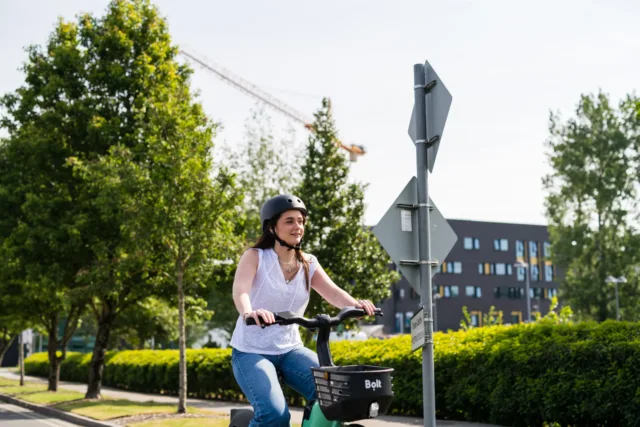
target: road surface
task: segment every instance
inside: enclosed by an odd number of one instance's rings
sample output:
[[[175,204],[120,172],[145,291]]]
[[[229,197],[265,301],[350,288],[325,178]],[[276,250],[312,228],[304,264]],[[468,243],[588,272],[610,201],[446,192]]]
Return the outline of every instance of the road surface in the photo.
[[[42,415],[21,407],[0,402],[0,427],[72,427],[78,425]]]

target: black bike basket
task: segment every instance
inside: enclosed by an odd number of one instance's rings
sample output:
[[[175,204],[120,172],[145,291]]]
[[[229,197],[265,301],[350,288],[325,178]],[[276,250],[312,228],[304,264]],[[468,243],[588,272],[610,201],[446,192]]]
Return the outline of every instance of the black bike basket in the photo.
[[[361,365],[350,365],[348,366],[327,366],[312,368],[316,386],[318,402],[323,413],[328,420],[346,422],[364,419],[386,414],[393,398],[392,383],[394,369],[375,366]]]

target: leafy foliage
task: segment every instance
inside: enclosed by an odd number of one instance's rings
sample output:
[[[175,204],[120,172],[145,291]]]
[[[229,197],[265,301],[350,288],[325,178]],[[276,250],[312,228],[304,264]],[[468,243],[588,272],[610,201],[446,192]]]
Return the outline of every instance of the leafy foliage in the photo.
[[[539,426],[556,423],[561,426],[592,425],[609,425],[632,426],[636,424],[640,406],[636,391],[640,385],[640,373],[637,361],[640,356],[640,324],[614,321],[577,323],[544,321],[533,324],[486,327],[448,333],[435,332],[436,418],[462,420],[513,426]],[[331,344],[334,362],[339,365],[362,364],[392,367],[394,371],[394,399],[391,410],[395,414],[422,415],[421,352],[411,352],[411,337],[404,335],[386,340],[340,341]],[[178,351],[153,351],[145,350],[110,353],[105,374],[105,384],[136,391],[175,394],[177,390],[177,374]],[[187,351],[189,381],[194,396],[230,400],[243,400],[242,395],[232,376],[230,349],[209,349]],[[87,371],[80,366],[89,362],[88,355],[70,355],[62,367],[62,379],[84,381]],[[26,372],[32,375],[46,375],[46,357],[37,353],[26,360]]]
[[[640,301],[640,284],[635,266],[640,265],[640,235],[638,219],[640,214],[637,201],[640,179],[640,121],[638,117],[638,100],[630,96],[624,99],[616,109],[604,93],[581,97],[576,110],[576,117],[563,122],[557,114],[551,114],[549,125],[548,156],[552,172],[542,180],[547,193],[546,206],[554,263],[564,274],[561,290],[561,299],[572,306],[578,316],[602,321],[615,316],[614,287],[606,283],[607,276],[626,276],[627,282],[619,286],[622,319],[636,320]]]
[[[315,255],[329,276],[339,286],[357,298],[367,298],[377,303],[387,298],[390,294],[390,284],[399,280],[399,274],[389,268],[391,260],[369,228],[364,223],[364,194],[366,186],[361,184],[348,182],[349,166],[345,157],[335,142],[337,132],[331,112],[329,99],[324,99],[322,106],[315,114],[315,120],[313,124],[314,133],[310,136],[302,169],[303,180],[294,193],[303,199],[309,211],[309,220],[305,230],[304,250]],[[313,293],[308,308],[308,315],[311,316],[332,309],[315,293]]]

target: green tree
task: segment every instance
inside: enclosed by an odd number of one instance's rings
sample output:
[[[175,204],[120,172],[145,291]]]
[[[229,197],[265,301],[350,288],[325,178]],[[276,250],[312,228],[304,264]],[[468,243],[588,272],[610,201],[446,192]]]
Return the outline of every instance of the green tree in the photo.
[[[563,122],[557,114],[551,114],[549,128],[550,136],[547,143],[551,172],[542,179],[546,194],[546,206],[554,264],[564,273],[561,292],[563,303],[569,303],[578,316],[602,321],[615,315],[615,300],[612,286],[605,281],[608,276],[627,276],[628,282],[620,287],[622,315],[625,319],[636,320],[640,301],[640,286],[632,267],[640,261],[639,251],[637,187],[640,164],[638,160],[638,124],[635,107],[637,101],[630,97],[622,101],[617,108],[612,106],[606,94],[581,96],[576,111],[576,117]]]
[[[201,299],[209,279],[214,275],[219,263],[235,256],[241,250],[242,242],[234,235],[234,222],[237,216],[236,207],[242,203],[241,193],[234,183],[234,177],[223,168],[214,167],[212,156],[213,140],[217,124],[208,120],[199,104],[192,102],[188,86],[176,86],[175,91],[163,103],[155,105],[152,123],[156,124],[162,131],[148,140],[150,157],[148,165],[148,175],[151,186],[142,201],[152,240],[160,242],[163,251],[169,262],[162,274],[172,282],[177,290],[179,321],[180,386],[178,412],[183,414],[186,410],[187,382],[186,359],[185,299],[190,292],[194,298]]]
[[[315,120],[312,125],[314,131],[309,138],[302,170],[302,182],[294,193],[303,199],[309,211],[309,220],[306,226],[303,247],[305,251],[314,254],[333,281],[355,297],[370,299],[377,303],[390,296],[390,285],[400,279],[399,273],[389,268],[391,260],[369,228],[364,223],[364,194],[366,186],[361,184],[348,182],[349,165],[348,161],[335,142],[337,131],[331,114],[330,101],[324,98],[321,108],[315,113]],[[308,308],[310,316],[331,309],[316,293],[313,293]]]
[[[89,306],[97,327],[86,397],[93,399],[100,398],[106,351],[116,322],[121,313],[134,309],[143,301],[151,297],[167,298],[171,295],[168,280],[160,273],[169,259],[159,250],[160,244],[153,237],[148,224],[143,198],[151,191],[149,179],[143,167],[135,161],[132,152],[123,146],[114,146],[107,155],[101,156],[94,161],[83,162],[76,158],[68,159],[77,175],[82,176],[83,191],[78,199],[78,204],[86,207],[86,211],[93,213],[87,221],[92,224],[88,247],[93,255],[93,262],[78,272],[78,279],[90,293]]]
[[[63,231],[73,226],[74,248],[84,258],[70,258],[64,261],[72,264],[66,272],[84,290],[98,326],[87,391],[87,398],[98,398],[100,393],[104,356],[113,324],[121,311],[160,291],[162,283],[158,265],[169,260],[153,248],[158,242],[145,238],[151,236],[142,225],[140,197],[149,189],[145,170],[137,166],[148,163],[147,144],[151,137],[163,132],[163,123],[153,122],[155,109],[187,84],[190,71],[176,62],[177,48],[171,45],[166,24],[148,0],[114,0],[109,4],[106,16],[98,18],[86,13],[76,23],[59,22],[46,50],[31,47],[25,87],[4,99],[12,120],[4,120],[9,130],[25,134],[24,144],[43,141],[34,150],[41,161],[50,153],[56,154],[42,172],[42,182],[54,182],[53,189],[59,192],[59,207],[52,214],[62,211],[69,217]],[[42,221],[55,231],[59,222],[56,218],[46,217]],[[165,117],[164,120],[190,120],[190,112],[185,110],[182,117]],[[68,243],[64,254],[73,256]]]
[[[75,30],[61,23],[50,38],[45,54],[39,46],[28,47],[28,60],[22,68],[26,76],[24,85],[0,99],[0,125],[9,135],[0,148],[0,257],[3,261],[0,278],[6,284],[19,289],[23,315],[45,330],[48,336],[48,350],[50,365],[49,390],[57,390],[60,363],[66,356],[66,348],[86,303],[86,295],[77,282],[76,277],[79,267],[90,261],[82,234],[82,224],[84,217],[75,204],[77,194],[75,178],[65,164],[67,157],[86,148],[86,134],[83,130],[86,116],[79,100],[84,89],[68,82],[63,77],[68,70],[65,64],[77,64],[75,56],[65,54],[65,49],[60,47],[74,37]],[[74,73],[83,73],[82,67],[71,67]]]

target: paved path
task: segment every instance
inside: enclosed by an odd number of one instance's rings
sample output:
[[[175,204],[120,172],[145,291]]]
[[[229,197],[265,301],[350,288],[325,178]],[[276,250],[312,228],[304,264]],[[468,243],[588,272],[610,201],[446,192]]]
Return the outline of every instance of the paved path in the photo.
[[[103,396],[118,399],[125,399],[140,402],[151,401],[165,403],[177,404],[178,398],[173,396],[147,394],[125,391],[108,387],[103,387],[102,392]],[[358,421],[358,423],[366,427],[391,427],[414,426],[423,426],[424,422],[422,418],[415,417],[393,416],[382,416],[375,419]],[[223,412],[228,414],[232,408],[250,408],[250,405],[221,401],[189,398],[187,404],[194,407],[208,409]],[[437,427],[500,427],[484,424],[437,420]],[[60,381],[60,388],[86,393],[87,384]],[[290,408],[292,416],[292,422],[300,422],[303,414],[303,410],[298,408]],[[0,369],[0,376],[12,379],[19,379],[19,375],[6,368]],[[46,383],[46,380],[38,377],[31,377],[25,376],[25,381],[33,382]],[[0,427],[5,427],[5,426],[0,423]]]
[[[58,419],[47,417],[24,408],[13,405],[2,403],[0,403],[0,427],[73,427],[77,424],[72,424]]]

